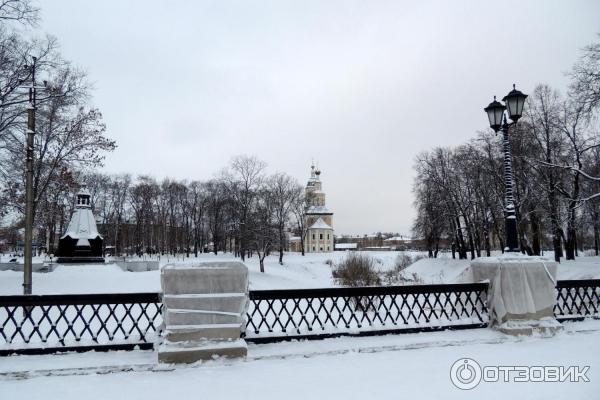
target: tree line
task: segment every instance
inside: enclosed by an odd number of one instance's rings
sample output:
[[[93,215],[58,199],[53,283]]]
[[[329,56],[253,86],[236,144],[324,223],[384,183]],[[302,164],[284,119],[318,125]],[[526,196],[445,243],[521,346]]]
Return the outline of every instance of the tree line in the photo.
[[[553,251],[556,262],[563,258],[573,260],[583,249],[592,249],[597,256],[600,248],[600,126],[598,122],[598,111],[600,107],[600,42],[586,47],[570,74],[571,83],[566,94],[562,94],[547,84],[539,84],[528,97],[523,117],[509,132],[513,155],[514,191],[520,247],[523,253],[539,256],[544,249]],[[489,256],[492,249],[504,249],[504,189],[503,154],[501,138],[490,129],[479,133],[469,142],[453,148],[438,147],[420,154],[415,161],[416,176],[413,187],[417,214],[413,227],[414,233],[426,240],[430,257],[436,257],[442,240],[450,241],[453,255],[460,258]]]
[[[295,228],[296,233],[303,239],[304,212],[306,205],[304,189],[297,180],[284,173],[267,174],[265,163],[255,157],[242,155],[233,158],[228,165],[211,179],[204,181],[190,181],[165,178],[159,181],[150,176],[140,176],[134,179],[128,174],[114,175],[92,172],[76,174],[66,190],[60,188],[53,195],[54,202],[42,204],[37,222],[41,237],[48,242],[48,252],[53,253],[57,240],[56,234],[64,231],[75,206],[75,194],[83,183],[91,194],[90,202],[106,246],[114,254],[182,254],[197,256],[202,252],[230,252],[244,260],[250,256],[257,256],[264,272],[264,258],[272,252],[278,252],[279,262],[283,263],[284,250],[288,250],[288,238],[290,229]]]

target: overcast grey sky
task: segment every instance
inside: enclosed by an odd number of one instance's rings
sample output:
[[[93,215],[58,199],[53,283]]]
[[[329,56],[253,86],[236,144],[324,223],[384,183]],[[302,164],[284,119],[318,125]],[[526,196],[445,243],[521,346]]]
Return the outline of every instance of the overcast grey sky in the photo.
[[[118,149],[107,157],[105,171],[206,180],[238,153],[254,154],[268,163],[270,171],[283,170],[305,183],[312,157],[319,161],[329,207],[335,212],[334,225],[337,234],[394,231],[409,233],[413,217],[412,166],[416,154],[437,145],[459,145],[487,126],[483,110],[493,95],[504,96],[514,81],[523,92],[530,92],[536,83],[545,82],[563,90],[568,82],[564,74],[573,65],[582,47],[595,40],[600,28],[600,1],[388,1],[181,1],[111,1],[43,0],[41,29],[58,37],[65,57],[87,70],[96,87],[93,103],[102,110],[110,137],[118,141]]]

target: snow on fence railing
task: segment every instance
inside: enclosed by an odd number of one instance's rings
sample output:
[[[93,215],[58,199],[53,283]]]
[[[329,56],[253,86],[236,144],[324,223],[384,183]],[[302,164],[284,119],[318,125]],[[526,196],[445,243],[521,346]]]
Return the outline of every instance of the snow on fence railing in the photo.
[[[488,318],[486,304],[488,283],[389,286],[346,288],[251,291],[247,325],[245,336],[247,340],[257,342],[287,339],[310,338],[318,338],[343,335],[370,335],[400,332],[427,331],[445,329],[463,329],[487,326]]]
[[[488,284],[484,283],[395,286],[372,287],[250,291],[245,336],[246,341],[264,342],[290,339],[319,338],[344,335],[364,335],[486,327],[489,320],[486,304]],[[0,356],[15,353],[33,354],[60,351],[73,351],[152,348],[163,323],[160,293],[128,293],[122,294],[49,295],[33,296],[0,296]],[[558,320],[569,320],[600,316],[600,280],[574,280],[557,282],[557,301],[554,311]]]

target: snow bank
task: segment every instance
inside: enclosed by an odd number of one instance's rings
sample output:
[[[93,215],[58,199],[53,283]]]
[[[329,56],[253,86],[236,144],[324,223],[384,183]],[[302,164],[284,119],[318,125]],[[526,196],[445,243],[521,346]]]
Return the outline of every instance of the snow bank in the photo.
[[[130,272],[124,271],[114,264],[102,265],[66,265],[58,266],[53,273],[33,273],[33,294],[88,293],[147,292],[160,291],[159,271]],[[278,265],[278,257],[275,253],[265,259],[265,273],[260,272],[257,256],[246,259],[250,275],[250,288],[254,290],[333,287],[332,268],[329,264],[336,264],[348,255],[348,251],[331,253],[308,253],[304,257],[297,253],[289,253],[284,256],[284,265]],[[403,274],[411,279],[414,273],[422,283],[428,284],[468,282],[470,260],[454,260],[445,255],[436,259],[421,259],[406,269]],[[600,257],[580,257],[573,261],[563,261],[559,266],[557,279],[600,279]],[[16,295],[22,293],[23,272],[7,271],[0,271],[0,295]],[[361,252],[373,257],[378,271],[383,272],[394,268],[397,258],[403,254],[413,257],[424,253],[403,252]],[[197,259],[192,255],[188,258],[180,256],[176,258],[163,256],[159,259],[161,267],[169,263],[193,263],[199,261],[229,261],[236,260],[229,254],[201,254]]]
[[[149,292],[156,292],[160,291],[159,271],[137,272],[125,272],[115,264],[92,264],[88,265],[59,265],[52,273],[33,273],[33,294],[55,294],[76,293],[80,294],[95,293]],[[0,295],[13,295],[22,294],[22,288],[23,272],[3,271],[0,275]]]
[[[422,259],[413,264],[404,271],[406,276],[411,276],[414,274],[425,284],[459,283],[472,282],[472,276],[470,269],[470,260],[462,260],[447,258],[439,258],[437,259]],[[600,279],[600,257],[580,257],[573,261],[567,261],[563,260],[558,267],[558,280],[579,279]],[[492,257],[488,258],[484,257],[477,260],[484,260],[497,261],[499,257]]]
[[[468,260],[462,260],[447,258],[438,258],[436,259],[430,258],[421,259],[404,270],[404,275],[409,277],[415,275],[423,284],[429,284],[452,283],[460,281],[461,275],[466,272],[470,264]]]

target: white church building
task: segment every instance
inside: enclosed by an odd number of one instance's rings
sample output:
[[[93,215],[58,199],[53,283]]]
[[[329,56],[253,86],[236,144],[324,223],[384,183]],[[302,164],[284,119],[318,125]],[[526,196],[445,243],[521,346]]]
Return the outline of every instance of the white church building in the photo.
[[[326,206],[326,200],[325,193],[322,189],[322,184],[320,179],[321,171],[312,164],[310,178],[305,189],[308,205],[305,215],[305,225],[307,228],[305,243],[305,252],[330,252],[334,251],[333,213]]]

